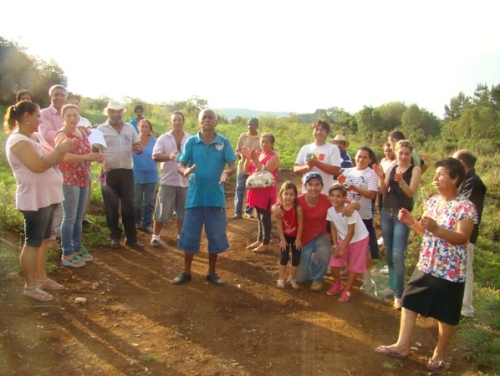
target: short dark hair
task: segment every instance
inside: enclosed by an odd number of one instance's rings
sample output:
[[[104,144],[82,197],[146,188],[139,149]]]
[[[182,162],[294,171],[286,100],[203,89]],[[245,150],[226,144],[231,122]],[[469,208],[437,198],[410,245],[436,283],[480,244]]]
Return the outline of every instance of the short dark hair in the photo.
[[[33,100],[33,96],[31,92],[28,90],[24,89],[19,91],[16,93],[16,102],[17,102],[21,101],[21,97],[25,95],[29,95],[31,99],[32,102]]]
[[[136,110],[140,110],[144,111],[144,109],[143,105],[139,104],[135,105],[135,106],[133,111],[135,112]]]
[[[446,158],[443,158],[435,162],[435,166],[436,168],[440,167],[444,167],[447,171],[451,179],[454,179],[458,177],[457,184],[456,182],[457,189],[463,181],[465,176],[465,169],[461,162],[457,159],[450,157]]]
[[[330,125],[327,121],[319,119],[312,123],[311,128],[312,129],[316,128],[316,127],[320,126],[326,130],[327,132],[327,136],[330,132],[331,128],[330,129]]]
[[[466,149],[462,149],[457,152],[457,159],[465,164],[466,167],[470,168],[474,168],[477,158],[472,152],[472,151]]]
[[[180,115],[182,118],[183,122],[185,122],[185,118],[183,113],[179,111],[175,111],[173,112],[172,112],[171,116],[170,114],[171,117],[175,115]]]
[[[406,139],[403,133],[404,132],[398,131],[393,131],[389,134],[389,138],[392,140],[392,139],[396,139],[397,141]]]

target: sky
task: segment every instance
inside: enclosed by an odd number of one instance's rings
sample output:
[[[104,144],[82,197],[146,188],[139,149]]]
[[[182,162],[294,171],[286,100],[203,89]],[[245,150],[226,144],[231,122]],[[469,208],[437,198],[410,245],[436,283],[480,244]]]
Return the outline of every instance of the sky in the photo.
[[[268,0],[240,1],[196,0],[88,1],[25,0],[21,3],[12,1],[2,5],[0,36],[18,42],[28,53],[47,61],[54,60],[66,73],[69,91],[93,98],[104,96],[120,100],[126,97],[139,98],[151,103],[171,102],[197,96],[208,101],[212,108],[244,108],[253,110],[310,113],[319,108],[340,107],[353,114],[365,106],[375,106],[394,101],[416,104],[442,118],[446,104],[460,92],[471,96],[478,83],[497,86],[500,80],[500,1],[483,0],[469,1],[400,1]]]

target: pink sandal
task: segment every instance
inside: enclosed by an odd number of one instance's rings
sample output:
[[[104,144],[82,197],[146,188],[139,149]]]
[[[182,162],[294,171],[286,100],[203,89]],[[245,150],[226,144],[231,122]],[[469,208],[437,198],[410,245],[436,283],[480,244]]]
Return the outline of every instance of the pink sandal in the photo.
[[[339,302],[348,302],[351,298],[351,293],[348,291],[344,291],[339,299]]]
[[[23,291],[23,295],[36,300],[41,301],[49,301],[53,300],[53,296],[49,294],[43,290],[38,286],[35,286],[31,287],[24,287]]]

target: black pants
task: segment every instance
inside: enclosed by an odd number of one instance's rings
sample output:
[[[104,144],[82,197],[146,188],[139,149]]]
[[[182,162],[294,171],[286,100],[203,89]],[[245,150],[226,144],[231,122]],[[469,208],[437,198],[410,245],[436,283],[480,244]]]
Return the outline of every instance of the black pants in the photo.
[[[110,238],[114,240],[119,240],[122,232],[119,226],[120,205],[121,203],[121,213],[122,223],[128,243],[135,243],[137,240],[137,232],[135,227],[134,214],[134,181],[132,169],[112,169],[107,174],[106,185],[101,184],[101,188],[105,210],[106,219],[107,225],[110,231]]]

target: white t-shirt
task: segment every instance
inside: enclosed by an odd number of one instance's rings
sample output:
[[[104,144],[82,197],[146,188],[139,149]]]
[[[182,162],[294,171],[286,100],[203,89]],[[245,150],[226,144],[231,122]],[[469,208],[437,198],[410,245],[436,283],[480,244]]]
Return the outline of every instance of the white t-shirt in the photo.
[[[362,240],[369,236],[369,234],[358,212],[354,211],[350,217],[342,215],[342,213],[337,213],[335,207],[330,207],[327,212],[327,220],[333,223],[338,233],[340,239],[344,240],[347,235],[348,231],[348,226],[351,224],[355,224],[355,231],[352,240],[349,242],[352,243],[357,242]]]
[[[188,179],[177,171],[177,161],[175,160],[165,161],[160,163],[161,172],[160,185],[177,186],[185,188],[188,187]],[[159,154],[170,154],[178,151],[175,138],[172,131],[163,134],[158,138],[154,147],[152,155]],[[183,138],[181,142],[181,151],[185,143],[190,136],[190,134],[184,132]]]
[[[337,146],[329,143],[326,143],[320,146],[316,145],[315,142],[302,147],[297,156],[295,163],[295,165],[303,166],[306,165],[306,160],[314,155],[315,155],[317,159],[326,164],[338,167],[340,168],[342,160],[340,154],[340,152]],[[327,194],[329,189],[333,183],[333,175],[327,173],[316,167],[313,167],[309,172],[316,172],[320,173],[323,179],[323,186],[322,193]],[[304,180],[307,173],[302,176],[302,193],[306,192]]]
[[[344,170],[343,174],[346,176],[345,185],[353,185],[361,188],[367,190],[378,192],[379,188],[378,189],[379,176],[369,167],[363,170],[359,170],[355,167]],[[360,209],[359,213],[362,219],[370,219],[373,217],[372,206],[372,200],[361,195],[353,190],[351,190],[346,192],[349,199],[357,201],[360,205]]]

